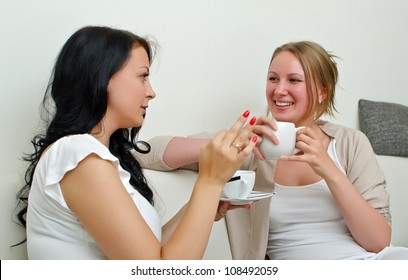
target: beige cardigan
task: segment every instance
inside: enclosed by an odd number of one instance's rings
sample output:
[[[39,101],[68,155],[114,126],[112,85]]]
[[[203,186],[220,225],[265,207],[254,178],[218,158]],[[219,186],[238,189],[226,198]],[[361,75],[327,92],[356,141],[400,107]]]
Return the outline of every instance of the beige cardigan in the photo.
[[[377,161],[371,145],[367,137],[360,131],[324,121],[319,121],[319,125],[326,134],[336,139],[336,152],[348,178],[370,204],[374,208],[384,216],[391,225],[391,216],[389,208],[389,196],[386,190],[386,183],[384,175]],[[269,206],[274,197],[255,202],[250,210],[246,209],[238,209],[227,213],[226,219],[233,259],[264,259],[268,240],[269,220]],[[255,190],[263,191],[274,191],[274,176],[276,160],[260,161],[254,154],[244,162],[242,169],[256,170]],[[149,142],[152,147],[151,153],[144,155],[135,155],[141,163],[142,167],[157,170],[172,170],[162,160],[165,149],[172,136],[162,136],[154,138]],[[182,168],[197,169],[198,165],[190,165]]]

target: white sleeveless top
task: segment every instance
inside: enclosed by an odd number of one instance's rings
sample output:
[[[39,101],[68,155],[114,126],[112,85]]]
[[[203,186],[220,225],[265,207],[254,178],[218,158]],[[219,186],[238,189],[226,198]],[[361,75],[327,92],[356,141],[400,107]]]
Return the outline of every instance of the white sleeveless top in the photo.
[[[75,169],[78,164],[89,155],[93,153],[105,160],[111,161],[117,170],[124,187],[132,198],[136,206],[159,241],[161,240],[161,223],[158,213],[150,203],[136,190],[129,184],[130,174],[121,167],[117,158],[110,153],[109,149],[89,134],[83,134],[64,137],[55,142],[39,161],[36,168],[29,196],[27,216],[27,247],[29,259],[107,259],[104,254],[90,235],[67,205],[61,191],[59,182],[68,171]]]
[[[302,186],[283,186],[275,183],[275,188],[276,194],[271,201],[269,217],[270,221],[267,254],[270,259],[280,260],[331,259],[364,259],[376,254],[368,252],[354,240],[337,206],[325,181],[322,180],[313,184]],[[344,172],[337,157],[335,150],[335,139],[332,139],[329,145],[328,150],[329,155],[340,169]]]

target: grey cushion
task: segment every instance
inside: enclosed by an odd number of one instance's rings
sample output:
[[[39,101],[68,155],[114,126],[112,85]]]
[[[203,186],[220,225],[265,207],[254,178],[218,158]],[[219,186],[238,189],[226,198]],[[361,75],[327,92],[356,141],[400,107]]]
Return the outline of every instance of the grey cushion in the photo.
[[[401,156],[408,157],[408,107],[400,104],[365,100],[361,99],[358,104],[360,128],[362,132],[366,134],[370,141],[376,154],[381,155]]]

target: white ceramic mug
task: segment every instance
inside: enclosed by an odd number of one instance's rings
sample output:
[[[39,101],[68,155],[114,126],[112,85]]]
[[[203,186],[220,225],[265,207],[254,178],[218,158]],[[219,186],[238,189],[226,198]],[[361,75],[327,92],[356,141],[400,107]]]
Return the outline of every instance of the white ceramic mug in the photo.
[[[248,197],[251,193],[254,187],[255,179],[255,172],[247,170],[238,170],[234,175],[229,182],[227,182],[223,189],[224,196],[230,199],[244,199]]]
[[[279,140],[279,144],[272,143],[272,141],[265,137],[262,138],[262,141],[259,147],[260,150],[266,159],[273,160],[277,160],[282,156],[293,155],[301,151],[295,147],[296,143],[296,134],[299,129],[304,128],[303,126],[295,127],[294,123],[288,122],[276,122],[278,129],[273,132]],[[267,128],[273,130],[267,125],[263,125]]]

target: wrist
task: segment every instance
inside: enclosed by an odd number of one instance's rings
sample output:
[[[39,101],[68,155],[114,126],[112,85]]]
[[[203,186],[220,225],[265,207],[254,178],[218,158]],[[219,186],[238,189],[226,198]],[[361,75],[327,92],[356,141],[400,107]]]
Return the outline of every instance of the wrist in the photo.
[[[200,188],[201,188],[212,189],[210,190],[221,192],[225,184],[225,182],[224,182],[220,179],[212,176],[199,174],[197,179],[196,182],[196,186]]]
[[[327,173],[326,177],[325,175],[324,178],[325,180],[328,185],[341,185],[344,179],[348,180],[344,173],[339,169],[336,166],[336,168]]]

